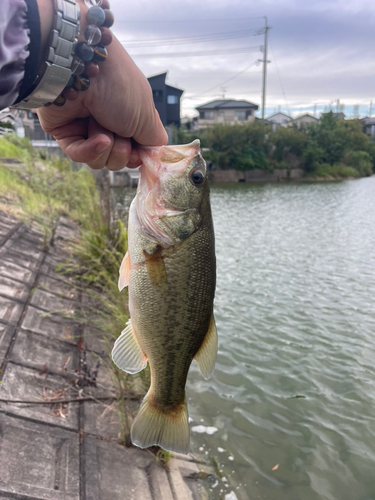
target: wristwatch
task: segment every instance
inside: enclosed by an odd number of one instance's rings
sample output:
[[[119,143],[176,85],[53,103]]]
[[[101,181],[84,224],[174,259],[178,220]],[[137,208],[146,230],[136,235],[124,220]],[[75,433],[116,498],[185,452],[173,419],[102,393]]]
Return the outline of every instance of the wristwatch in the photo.
[[[75,0],[54,0],[55,13],[53,23],[53,28],[51,33],[49,47],[47,51],[46,59],[41,67],[34,90],[26,98],[11,107],[26,109],[38,108],[49,102],[53,102],[60,94],[67,84],[74,70],[73,65],[74,50],[76,45],[80,29],[80,11]]]

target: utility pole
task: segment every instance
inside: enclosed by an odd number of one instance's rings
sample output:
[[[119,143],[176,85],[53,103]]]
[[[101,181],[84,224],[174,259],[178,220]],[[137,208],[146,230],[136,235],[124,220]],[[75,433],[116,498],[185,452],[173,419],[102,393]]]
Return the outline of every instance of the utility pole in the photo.
[[[267,60],[267,42],[268,30],[272,28],[267,25],[267,18],[268,17],[264,16],[265,22],[265,31],[264,35],[265,35],[263,51],[263,58],[262,60],[258,60],[259,62],[263,62],[263,75],[262,96],[262,119],[264,119],[265,110],[266,92],[266,75],[267,63],[268,63],[272,62]]]

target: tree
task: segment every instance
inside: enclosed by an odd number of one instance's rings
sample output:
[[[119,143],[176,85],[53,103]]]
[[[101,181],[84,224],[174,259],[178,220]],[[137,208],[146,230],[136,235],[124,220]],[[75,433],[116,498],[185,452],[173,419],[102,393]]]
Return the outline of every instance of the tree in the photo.
[[[270,136],[269,140],[274,146],[274,158],[279,162],[283,161],[288,153],[293,154],[297,156],[301,156],[303,152],[307,142],[307,137],[305,133],[293,127],[278,127]]]
[[[324,157],[324,152],[322,148],[318,144],[315,140],[307,143],[307,145],[303,152],[302,156],[304,161],[304,170],[309,173],[313,172],[322,161],[323,155]]]
[[[206,140],[206,144],[210,151],[205,155],[220,168],[225,169],[233,168],[243,170],[248,170],[258,168],[263,169],[269,166],[265,147],[266,135],[270,127],[258,122],[253,122],[248,124],[228,125],[216,125],[207,129]]]

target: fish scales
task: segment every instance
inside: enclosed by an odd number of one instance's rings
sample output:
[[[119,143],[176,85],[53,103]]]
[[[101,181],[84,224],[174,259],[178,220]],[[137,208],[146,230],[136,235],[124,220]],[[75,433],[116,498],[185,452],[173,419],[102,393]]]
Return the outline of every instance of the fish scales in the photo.
[[[199,142],[194,141],[191,145],[170,147],[176,160],[172,164],[157,162],[156,174],[147,163],[149,154],[163,157],[171,152],[165,146],[160,154],[158,147],[144,153],[146,165],[141,167],[141,178],[136,199],[132,203],[129,215],[129,253],[124,260],[119,283],[129,284],[129,308],[131,323],[116,342],[113,352],[113,361],[121,368],[133,374],[143,368],[148,360],[151,373],[151,386],[132,427],[132,440],[137,446],[145,447],[155,444],[172,451],[188,452],[189,435],[185,388],[187,376],[192,360],[196,358],[203,374],[207,378],[213,369],[217,348],[217,339],[213,313],[213,303],[216,279],[216,266],[214,246],[214,235],[205,164],[199,153]]]
[[[137,270],[134,277],[130,277],[132,284],[130,301],[135,300],[138,314],[133,314],[133,305],[130,310],[131,317],[138,317],[133,327],[139,334],[139,341],[142,351],[147,355],[150,365],[155,397],[164,401],[165,406],[182,403],[187,374],[192,360],[202,343],[207,332],[212,312],[212,298],[215,288],[215,270],[207,268],[207,261],[214,269],[215,261],[211,239],[212,229],[207,231],[203,230],[192,234],[188,253],[184,243],[178,245],[172,258],[162,254],[169,286],[163,290],[158,286],[152,286],[148,277],[147,267]],[[158,297],[153,296],[156,290]],[[161,357],[161,352],[166,355]]]

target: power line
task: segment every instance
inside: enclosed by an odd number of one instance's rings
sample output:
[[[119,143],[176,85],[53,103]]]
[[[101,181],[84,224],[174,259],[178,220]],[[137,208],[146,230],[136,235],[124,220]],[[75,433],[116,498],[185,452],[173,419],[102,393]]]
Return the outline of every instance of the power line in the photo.
[[[276,60],[274,56],[274,52],[270,43],[270,50],[272,50],[272,56],[275,63],[276,68],[280,86],[285,102],[285,103],[287,110],[288,115],[290,115],[290,113],[286,95],[284,90],[282,82],[281,77],[278,66]]]
[[[128,48],[132,47],[142,47],[160,45],[172,45],[194,43],[198,43],[229,39],[236,38],[255,36],[262,34],[262,30],[243,30],[241,31],[218,33],[203,35],[186,37],[176,38],[157,39],[132,41],[120,40],[120,42]]]
[[[258,62],[254,61],[253,63],[233,76],[218,84],[198,94],[189,97],[185,97],[182,99],[193,99],[213,90],[225,84],[239,76],[244,73],[252,67]]]
[[[229,49],[223,50],[216,50],[193,52],[187,52],[165,53],[139,54],[131,54],[131,58],[158,58],[181,57],[188,57],[209,56],[222,55],[235,54],[239,54],[259,51],[259,47],[242,47],[240,48]]]
[[[265,16],[254,16],[256,17],[230,18],[222,18],[212,19],[214,18],[206,19],[193,19],[175,20],[171,19],[165,20],[166,19],[161,20],[157,19],[149,20],[144,20],[140,21],[139,19],[129,19],[125,21],[121,21],[116,19],[116,24],[147,24],[151,23],[153,24],[158,23],[156,24],[165,23],[187,23],[191,22],[195,23],[202,22],[206,23],[209,22],[219,22],[226,21],[224,22],[235,21],[245,21],[257,19],[263,19]]]

